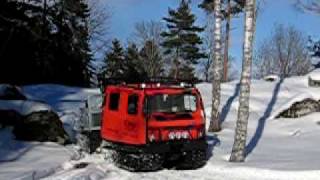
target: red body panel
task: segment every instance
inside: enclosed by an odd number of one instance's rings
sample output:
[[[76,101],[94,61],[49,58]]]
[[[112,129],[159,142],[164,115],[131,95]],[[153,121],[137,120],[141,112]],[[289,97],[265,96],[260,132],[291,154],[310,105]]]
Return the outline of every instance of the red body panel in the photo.
[[[188,134],[188,139],[199,139],[204,134],[205,124],[205,117],[201,98],[197,88],[174,88],[170,87],[152,88],[134,88],[126,86],[108,86],[105,91],[105,104],[103,110],[103,116],[101,132],[102,138],[109,141],[134,145],[144,145],[150,142],[150,136],[152,136],[151,141],[154,137],[154,142],[161,141],[169,141],[169,132],[179,132]],[[164,115],[169,120],[159,121],[152,115],[146,117],[143,111],[144,107],[144,100],[146,96],[158,94],[181,94],[187,91],[197,96],[196,111],[189,114],[191,118],[170,120],[170,115]],[[139,95],[137,113],[133,115],[128,114],[128,96],[134,94]],[[117,111],[110,110],[108,106],[110,102],[110,93],[120,93],[119,107]]]
[[[116,142],[131,144],[135,144],[137,145],[146,143],[146,123],[143,114],[142,110],[143,98],[143,92],[127,88],[121,88],[112,86],[106,89],[106,95],[105,106],[103,110],[103,116],[101,134],[104,139]],[[136,94],[139,96],[138,107],[137,109],[138,111],[136,115],[131,115],[127,113],[128,105],[128,94]],[[110,97],[107,95],[116,92],[120,93],[120,102],[119,106],[118,111],[109,110],[108,106],[110,102]]]

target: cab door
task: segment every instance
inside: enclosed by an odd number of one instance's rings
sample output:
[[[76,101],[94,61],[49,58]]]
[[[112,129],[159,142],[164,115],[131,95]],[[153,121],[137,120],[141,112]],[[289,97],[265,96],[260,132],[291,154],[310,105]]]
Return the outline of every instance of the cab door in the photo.
[[[125,113],[123,109],[124,109],[125,104],[122,99],[124,99],[122,91],[118,88],[113,87],[109,87],[107,90],[106,97],[106,102],[104,106],[102,125],[101,131],[101,135],[104,139],[116,142],[122,142],[123,137],[122,128],[122,123],[124,119],[123,113],[124,114]]]
[[[143,102],[143,93],[141,93],[141,90],[128,90],[125,94],[126,101],[125,111],[126,109],[125,116],[123,123],[123,130],[125,137],[126,143],[138,145],[145,144],[146,142],[146,123],[144,119],[142,108]]]

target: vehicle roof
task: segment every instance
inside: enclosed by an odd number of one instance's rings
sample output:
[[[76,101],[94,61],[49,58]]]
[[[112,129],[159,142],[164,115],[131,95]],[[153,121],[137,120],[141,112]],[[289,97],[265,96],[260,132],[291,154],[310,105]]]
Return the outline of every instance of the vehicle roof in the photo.
[[[106,91],[119,90],[124,90],[124,91],[128,90],[143,91],[147,94],[164,93],[182,93],[188,91],[193,92],[193,93],[198,91],[197,88],[192,86],[190,87],[179,86],[175,85],[176,86],[170,85],[157,85],[151,84],[153,85],[147,84],[146,83],[145,87],[141,87],[141,85],[137,84],[131,84],[127,85],[111,85],[107,86]]]

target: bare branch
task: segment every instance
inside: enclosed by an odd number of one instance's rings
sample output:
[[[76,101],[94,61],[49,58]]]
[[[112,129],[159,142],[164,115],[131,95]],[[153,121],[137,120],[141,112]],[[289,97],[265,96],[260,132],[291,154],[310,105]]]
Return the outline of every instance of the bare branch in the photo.
[[[300,10],[308,12],[314,13],[318,15],[320,15],[320,1],[318,0],[296,0],[295,7],[299,9]]]

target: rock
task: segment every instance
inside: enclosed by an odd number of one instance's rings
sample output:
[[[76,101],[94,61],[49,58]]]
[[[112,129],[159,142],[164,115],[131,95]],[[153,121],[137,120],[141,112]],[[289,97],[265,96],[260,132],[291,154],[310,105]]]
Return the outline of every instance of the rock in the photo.
[[[279,79],[279,76],[275,75],[267,75],[269,76],[265,76],[263,79],[268,82],[273,82]]]
[[[320,87],[320,80],[313,79],[310,77],[309,76],[308,83],[310,87]]]
[[[277,118],[296,118],[310,114],[316,112],[320,112],[320,102],[312,99],[305,99],[305,100],[298,102],[294,103],[290,108],[284,111],[277,116]]]
[[[26,116],[18,123],[14,126],[14,128],[13,132],[16,137],[19,140],[30,141],[34,141],[47,142],[45,141],[56,142],[63,145],[70,142],[69,138],[63,127],[63,125],[59,118],[57,114],[51,111],[43,111],[39,112],[36,112]]]
[[[0,110],[0,124],[4,127],[10,126],[14,126],[24,118],[20,115],[20,114],[13,110]]]

